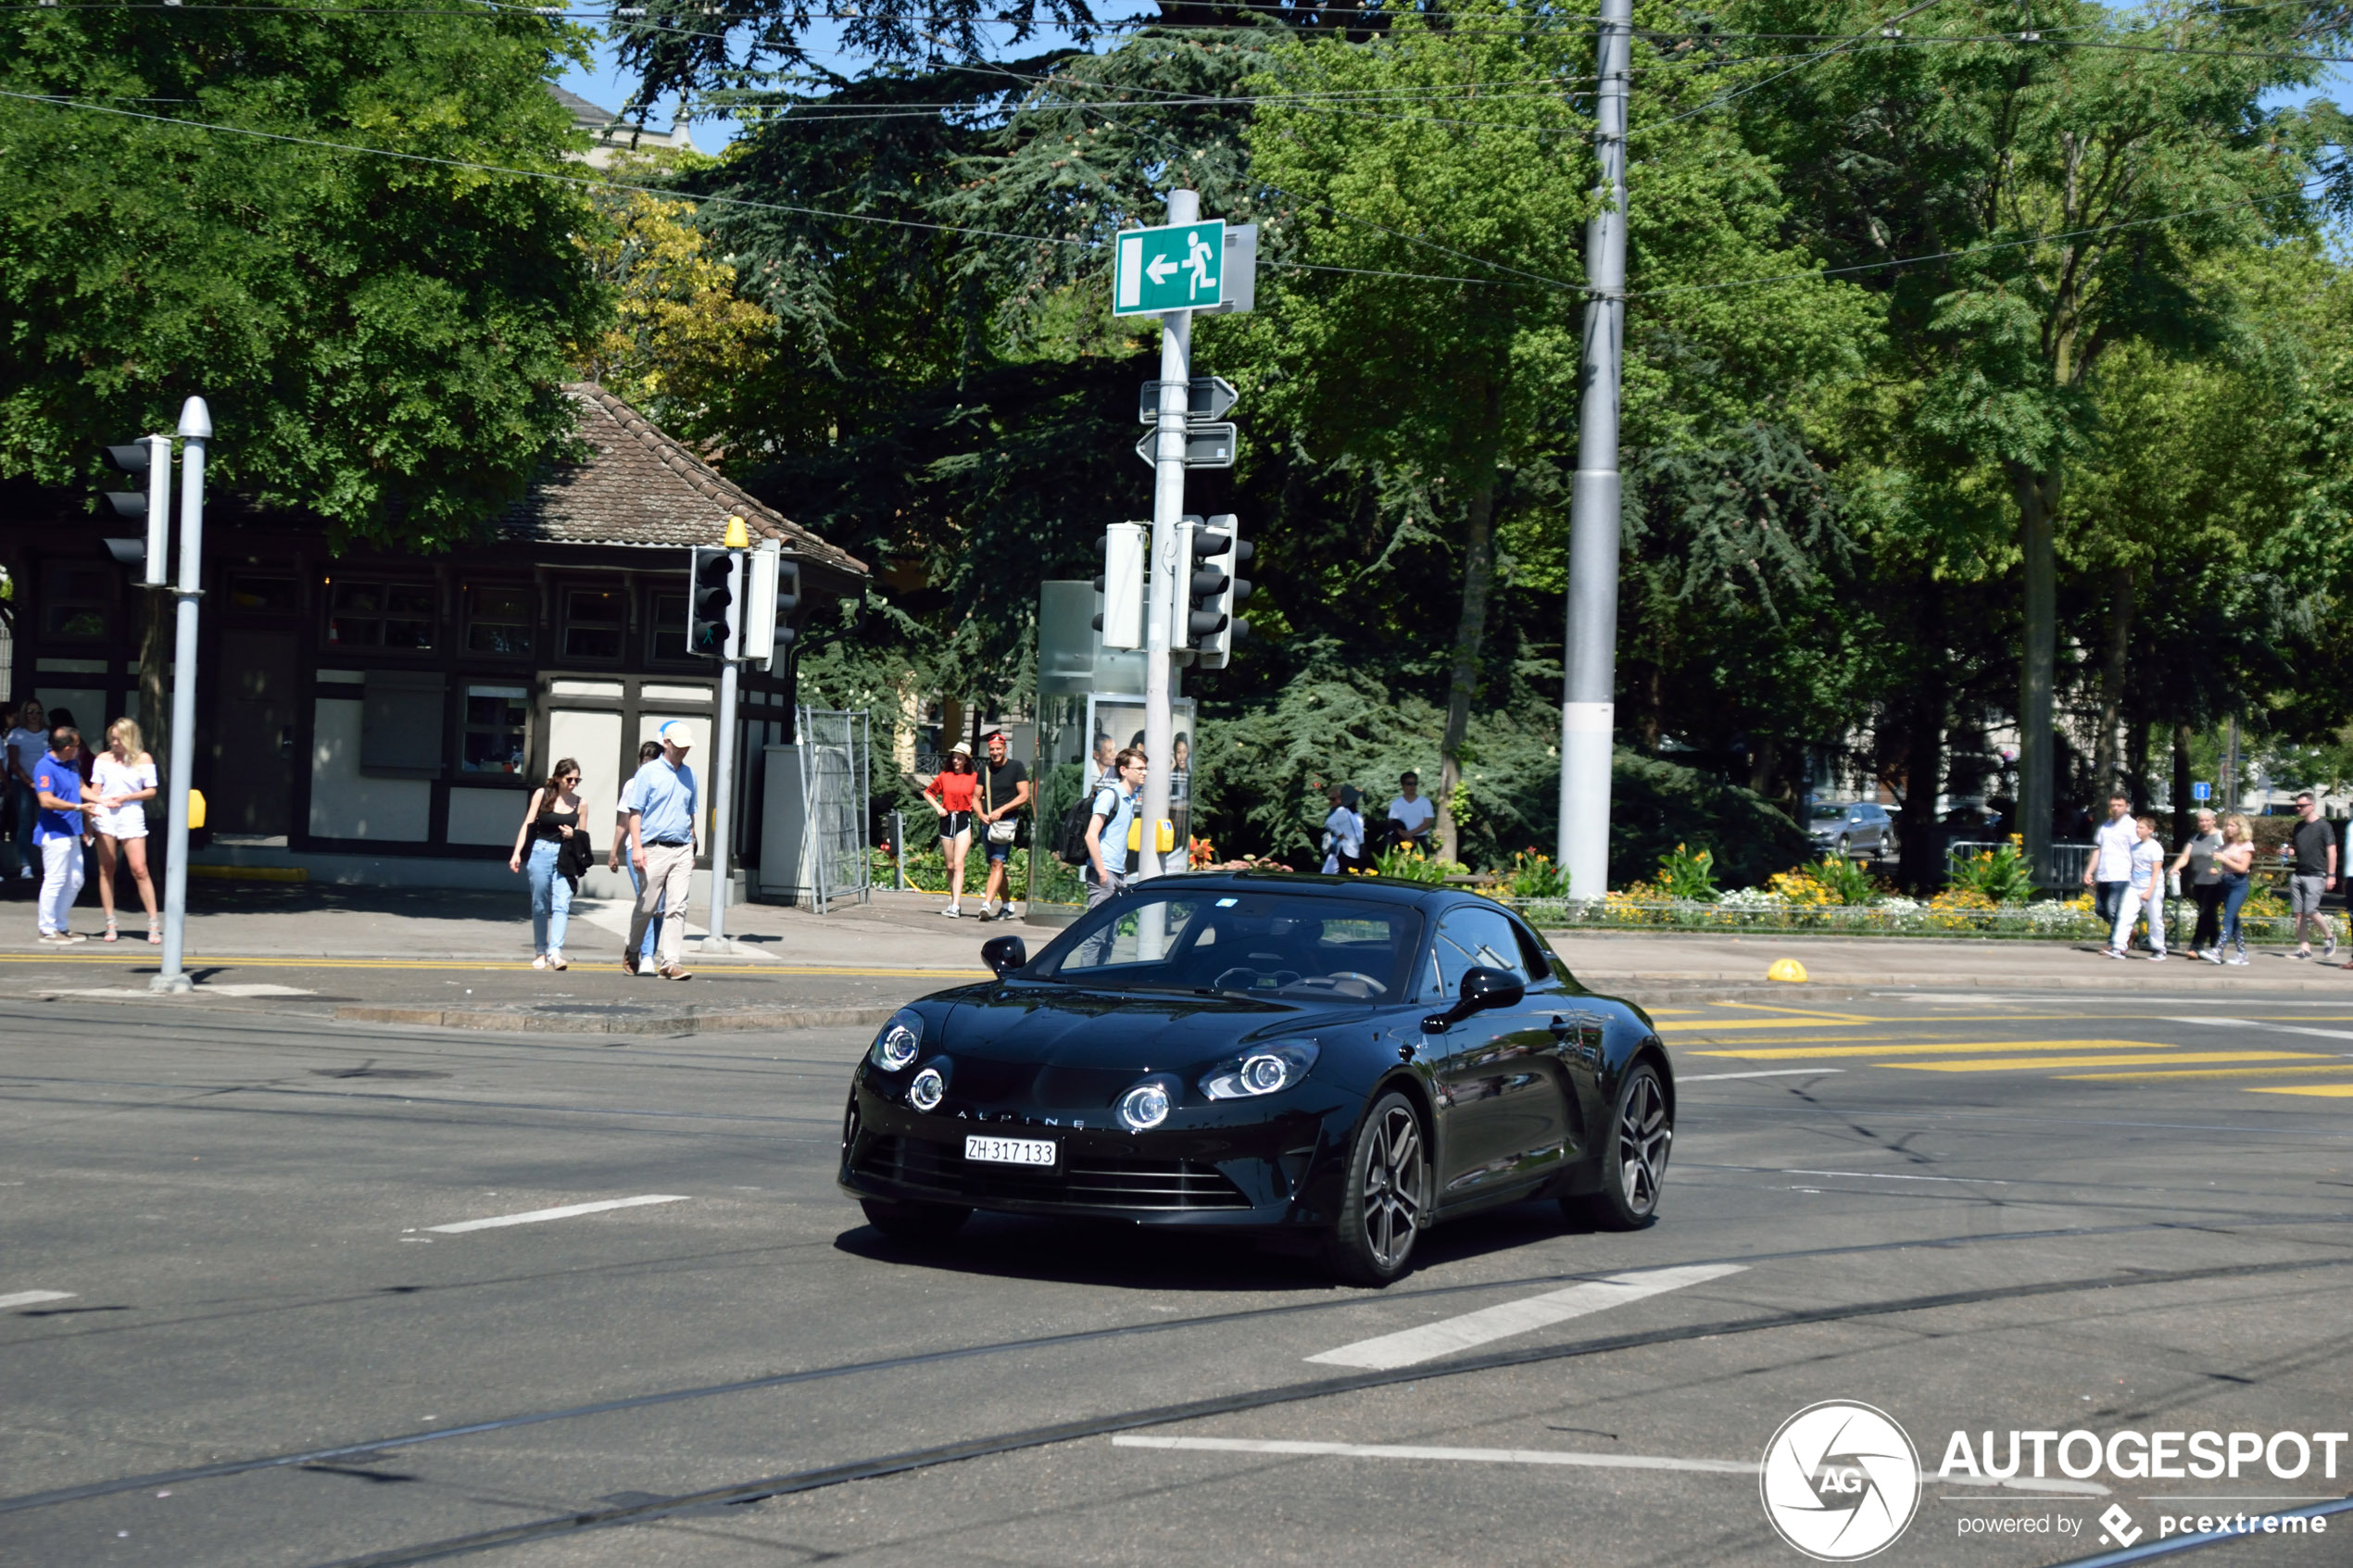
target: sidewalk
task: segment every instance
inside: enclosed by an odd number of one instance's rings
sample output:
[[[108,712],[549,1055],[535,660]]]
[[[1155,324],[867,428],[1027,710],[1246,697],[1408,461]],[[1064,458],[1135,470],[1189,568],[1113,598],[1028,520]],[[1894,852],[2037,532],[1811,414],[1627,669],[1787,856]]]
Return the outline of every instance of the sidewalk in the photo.
[[[192,885],[187,946],[194,995],[166,998],[148,990],[159,959],[134,915],[121,942],[49,948],[36,943],[30,897],[0,897],[0,996],[296,1015],[346,1022],[570,1034],[672,1034],[877,1023],[912,997],[986,977],[978,949],[992,935],[1020,935],[1034,952],[1056,934],[1048,926],[943,920],[939,896],[886,891],[824,916],[774,904],[731,906],[726,918],[733,954],[699,953],[707,909],[689,912],[685,960],[696,978],[685,985],[624,974],[618,962],[630,910],[615,900],[575,903],[564,972],[533,971],[527,903],[519,881],[514,893],[343,887],[330,884],[200,882]],[[2172,997],[2296,994],[2353,999],[2353,973],[2262,950],[2247,967],[2219,967],[2178,957],[2161,966],[2101,959],[2096,944],[1584,931],[1548,934],[1580,981],[1597,991],[1652,1005],[1713,1000],[1836,1001],[1874,990],[2137,994]],[[1805,984],[1768,982],[1766,970],[1780,958],[1795,958],[1809,973]],[[75,909],[76,929],[96,933],[99,914],[88,905]]]

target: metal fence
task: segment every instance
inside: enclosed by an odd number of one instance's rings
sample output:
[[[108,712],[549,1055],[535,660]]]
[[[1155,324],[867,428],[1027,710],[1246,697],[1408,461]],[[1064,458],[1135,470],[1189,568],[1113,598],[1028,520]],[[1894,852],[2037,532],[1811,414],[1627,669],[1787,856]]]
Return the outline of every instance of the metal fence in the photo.
[[[805,813],[805,853],[815,910],[824,914],[837,898],[864,903],[871,896],[871,867],[867,846],[871,744],[869,710],[829,710],[802,706],[799,708],[796,736]]]

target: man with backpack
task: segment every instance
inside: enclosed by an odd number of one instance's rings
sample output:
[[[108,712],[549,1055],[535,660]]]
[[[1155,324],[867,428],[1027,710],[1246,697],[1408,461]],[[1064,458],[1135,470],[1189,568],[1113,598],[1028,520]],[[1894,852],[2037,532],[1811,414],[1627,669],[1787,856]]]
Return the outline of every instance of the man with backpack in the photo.
[[[1132,746],[1119,752],[1114,760],[1114,779],[1098,784],[1092,796],[1084,842],[1088,860],[1086,905],[1089,909],[1117,895],[1124,886],[1127,870],[1127,848],[1131,826],[1136,821],[1148,763],[1143,749]]]

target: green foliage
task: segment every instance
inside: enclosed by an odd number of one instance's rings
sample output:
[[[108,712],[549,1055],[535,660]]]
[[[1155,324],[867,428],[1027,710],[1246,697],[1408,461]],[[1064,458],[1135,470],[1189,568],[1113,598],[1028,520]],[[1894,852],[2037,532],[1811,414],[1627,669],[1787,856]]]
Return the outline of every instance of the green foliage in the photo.
[[[1873,904],[1884,896],[1885,888],[1857,862],[1842,856],[1831,855],[1814,862],[1802,864],[1794,869],[1793,875],[1809,878],[1826,890],[1836,904],[1851,907]]]
[[[2032,869],[2015,844],[2003,844],[1994,849],[1952,861],[1947,884],[1952,889],[1978,894],[1997,905],[2025,903],[2033,894]]]
[[[139,10],[98,6],[11,7],[0,24],[0,90],[68,101],[0,100],[0,294],[9,322],[0,340],[0,472],[78,486],[98,471],[100,445],[174,427],[184,396],[204,394],[217,430],[208,478],[265,506],[307,508],[329,520],[337,538],[435,549],[466,539],[511,499],[573,427],[565,345],[598,330],[606,306],[572,240],[597,221],[575,186],[483,171],[479,165],[557,173],[577,136],[545,84],[557,61],[583,56],[585,34],[556,20],[433,0],[401,12],[336,0],[297,9],[240,6]]]
[[[1680,843],[1660,859],[1653,885],[1665,896],[1678,899],[1712,900],[1721,896],[1715,880],[1713,854],[1705,845],[1693,851]]]
[[[1565,897],[1568,890],[1567,874],[1548,857],[1531,848],[1516,852],[1504,876],[1504,889],[1511,898],[1518,900],[1537,900]]]
[[[1442,884],[1448,876],[1469,875],[1469,868],[1462,863],[1427,855],[1417,845],[1401,844],[1384,850],[1376,859],[1377,873],[1382,876],[1432,884]]]
[[[1810,843],[1794,822],[1754,792],[1662,759],[1643,758],[1621,749],[1613,760],[1610,875],[1613,885],[1633,881],[1671,855],[1677,846],[1704,839],[1712,846],[1715,874],[1730,887],[1752,886],[1806,853]]]

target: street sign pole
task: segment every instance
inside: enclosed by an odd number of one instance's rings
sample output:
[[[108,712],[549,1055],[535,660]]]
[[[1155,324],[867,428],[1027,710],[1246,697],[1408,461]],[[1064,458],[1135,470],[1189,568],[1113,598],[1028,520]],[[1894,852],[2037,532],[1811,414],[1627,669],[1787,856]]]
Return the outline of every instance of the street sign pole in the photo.
[[[1557,859],[1574,898],[1597,898],[1606,893],[1620,528],[1619,388],[1625,297],[1626,194],[1625,152],[1631,0],[1602,0],[1595,148],[1600,168],[1602,206],[1590,223],[1588,240],[1588,303],[1585,316],[1579,460],[1573,482],[1566,633]]]
[[[163,941],[159,972],[149,981],[152,991],[189,993],[194,985],[184,970],[184,924],[194,750],[198,615],[202,562],[203,471],[207,445],[214,431],[203,398],[192,396],[185,401],[178,429],[183,442],[181,495],[181,543],[169,756],[167,852],[163,918]]]
[[[1175,307],[1163,313],[1158,440],[1150,558],[1151,571],[1146,663],[1146,748],[1148,764],[1143,800],[1145,826],[1140,838],[1140,875],[1150,878],[1164,871],[1159,846],[1160,824],[1171,819],[1173,763],[1173,702],[1178,692],[1169,629],[1179,570],[1174,555],[1178,522],[1183,515],[1189,406],[1191,309]],[[1199,222],[1199,193],[1179,189],[1167,194],[1168,223],[1174,227]]]

